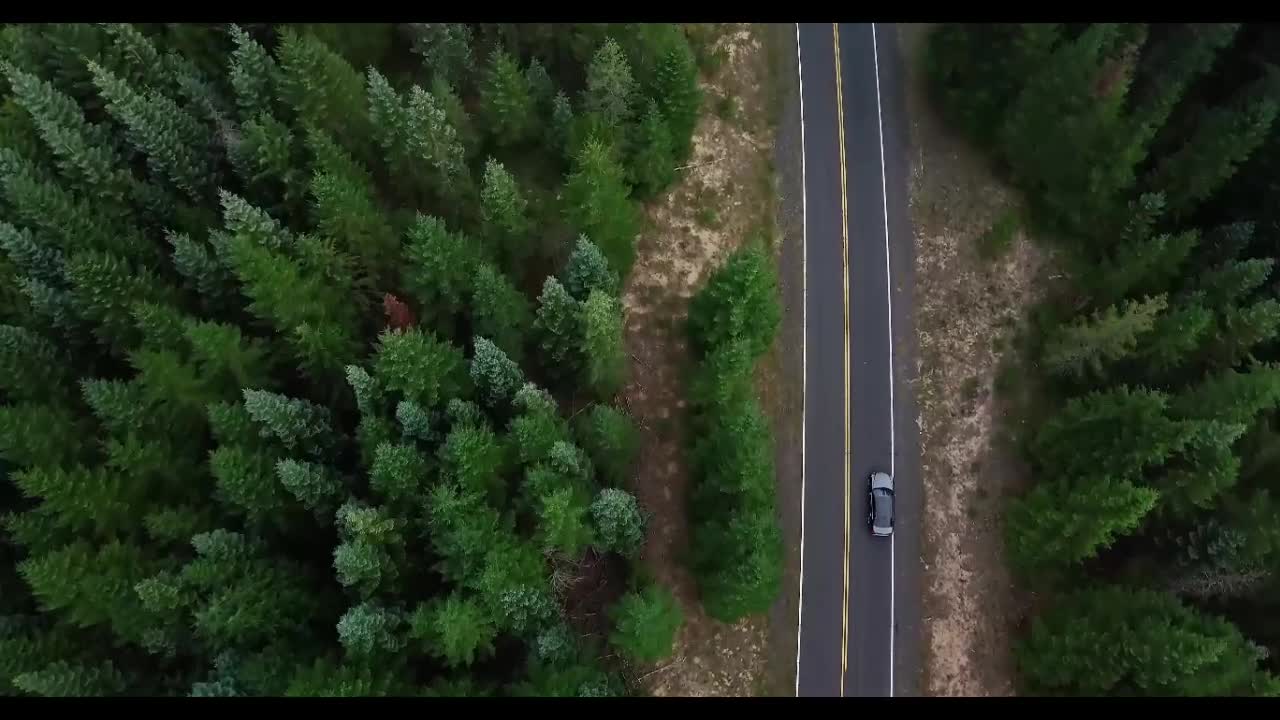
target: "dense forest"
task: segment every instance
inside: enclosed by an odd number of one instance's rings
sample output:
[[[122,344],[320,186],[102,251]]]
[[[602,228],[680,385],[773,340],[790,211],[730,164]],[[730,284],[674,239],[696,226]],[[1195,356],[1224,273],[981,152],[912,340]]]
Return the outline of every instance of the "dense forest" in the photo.
[[[1015,410],[1031,430],[1021,444],[1033,477],[1032,488],[1007,510],[1006,554],[1039,605],[1016,650],[1024,690],[1040,695],[1280,695],[1280,626],[1272,612],[1280,601],[1280,281],[1274,271],[1280,236],[1280,35],[1268,24],[948,24],[929,38],[926,65],[935,103],[949,123],[985,151],[993,166],[1023,192],[1023,214],[1034,235],[1056,248],[1066,277],[1037,309],[1021,351]]]
[[[626,667],[670,654],[681,607],[633,563],[644,541],[646,514],[626,488],[638,433],[617,397],[626,375],[620,295],[643,220],[641,204],[674,183],[702,104],[693,49],[678,25],[523,24],[140,25],[7,25],[0,33],[0,675],[0,695],[611,695],[629,692]],[[695,566],[708,610],[724,620],[766,608],[780,585],[781,542],[773,512],[771,439],[750,387],[752,364],[772,340],[779,316],[772,262],[756,248],[736,254],[696,300],[689,331],[705,359],[692,380],[698,399]],[[1193,458],[1216,459],[1217,446],[1202,439]]]

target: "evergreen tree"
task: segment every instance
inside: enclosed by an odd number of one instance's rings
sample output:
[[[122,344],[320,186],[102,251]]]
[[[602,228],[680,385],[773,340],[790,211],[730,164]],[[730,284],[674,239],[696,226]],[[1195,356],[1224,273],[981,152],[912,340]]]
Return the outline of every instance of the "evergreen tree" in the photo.
[[[97,87],[107,101],[106,110],[127,128],[129,141],[145,154],[154,173],[164,176],[195,201],[202,200],[210,188],[210,179],[216,178],[210,166],[211,149],[204,130],[199,121],[168,97],[154,90],[140,91],[121,78],[91,60],[88,65]]]
[[[694,346],[704,352],[733,340],[744,341],[752,355],[759,356],[767,350],[779,326],[781,314],[777,298],[777,278],[770,261],[760,248],[750,247],[736,252],[719,268],[715,270],[703,289],[692,300],[689,312],[689,330]]]
[[[636,209],[629,197],[629,189],[625,182],[622,169],[613,157],[610,148],[597,140],[592,139],[587,141],[575,158],[573,171],[568,178],[563,192],[566,220],[576,232],[585,234],[598,244],[614,271],[625,278],[634,260],[634,238],[638,231],[639,219]]]
[[[404,619],[401,613],[394,609],[383,607],[372,602],[364,602],[351,608],[342,616],[337,625],[338,637],[346,651],[355,657],[370,656],[379,653],[394,653],[403,647],[405,640],[400,634]]]
[[[1085,318],[1080,318],[1060,330],[1045,346],[1041,361],[1051,373],[1082,377],[1086,372],[1101,373],[1105,363],[1113,362],[1132,354],[1137,348],[1139,338],[1152,328],[1158,315],[1167,307],[1164,294],[1137,301],[1128,301],[1119,307],[1112,305]]]
[[[488,339],[477,336],[474,343],[475,352],[471,364],[471,379],[482,399],[491,407],[503,407],[523,384],[524,380],[519,367]]]
[[[1280,107],[1274,99],[1275,81],[1269,77],[1244,89],[1230,104],[1208,111],[1182,147],[1161,160],[1149,182],[1167,196],[1172,214],[1177,217],[1184,217],[1193,211],[1229,180],[1239,166],[1264,142]]]
[[[368,598],[378,591],[395,589],[399,573],[397,556],[402,554],[402,522],[390,517],[384,509],[367,507],[349,500],[337,510],[336,517],[341,543],[335,548],[333,565],[338,580],[343,586],[354,590],[361,597]]]
[[[275,61],[264,47],[238,25],[231,24],[230,34],[236,46],[230,58],[227,78],[234,92],[237,107],[242,121],[247,122],[262,113],[270,113],[276,96],[275,83],[280,79],[280,71]]]
[[[22,673],[13,677],[14,686],[24,692],[41,697],[98,697],[119,695],[125,692],[129,680],[108,659],[97,665],[87,665],[58,660],[39,670]]]
[[[1198,614],[1168,594],[1106,586],[1074,593],[1033,623],[1031,634],[1018,648],[1018,657],[1030,689],[1039,694],[1099,695],[1104,694],[1175,696],[1275,695],[1280,689],[1275,677],[1257,667],[1264,652],[1245,639],[1233,625],[1217,617]]]
[[[603,548],[627,557],[633,557],[639,550],[644,538],[645,521],[634,496],[625,491],[607,487],[599,493],[591,506],[591,512],[598,541]]]
[[[528,77],[520,69],[515,59],[500,47],[496,47],[490,55],[485,76],[480,88],[481,110],[493,141],[500,146],[518,145],[530,137],[536,131],[536,103]]]
[[[398,332],[383,332],[379,337],[374,374],[381,388],[401,394],[404,399],[412,400],[425,409],[437,408],[451,398],[464,397],[469,391],[465,357],[456,348],[416,329]]]
[[[342,57],[309,32],[300,33],[285,27],[281,32],[277,55],[280,71],[275,85],[279,102],[294,111],[299,122],[329,133],[340,141],[355,157],[366,160],[371,156],[369,143],[372,138],[371,118],[366,112],[366,99],[364,83],[360,74]]]
[[[473,34],[469,26],[462,23],[411,23],[409,27],[413,52],[422,57],[424,65],[433,75],[457,87],[465,87],[465,82],[474,70],[474,64],[472,50]]]
[[[561,279],[565,287],[576,300],[585,301],[592,290],[599,290],[607,294],[617,296],[619,289],[618,277],[610,268],[608,262],[598,247],[584,235],[580,235],[569,258]]]
[[[281,485],[301,503],[320,517],[332,510],[343,489],[342,483],[332,469],[320,464],[283,458],[276,463],[276,475]]]
[[[447,323],[462,309],[471,295],[474,277],[481,257],[477,247],[463,234],[449,232],[442,221],[437,218],[418,215],[408,232],[405,255],[409,265],[403,272],[405,285],[430,323],[443,332]]]
[[[583,344],[582,355],[585,359],[587,383],[601,399],[612,397],[621,388],[625,367],[625,360],[623,344],[623,325],[621,307],[616,299],[596,289],[590,293],[586,302],[582,304],[582,322]]]
[[[637,88],[628,62],[619,44],[610,37],[597,51],[587,69],[586,88],[583,92],[583,105],[587,112],[596,113],[607,127],[617,128],[623,126],[630,117],[632,100]]]
[[[1136,486],[1132,482],[1111,476],[1104,465],[1088,476],[1067,480],[1041,480],[1026,497],[1016,500],[1008,512],[1006,545],[1010,550],[1012,564],[1025,577],[1040,577],[1053,574],[1093,556],[1100,550],[1109,546],[1118,536],[1132,533],[1158,502],[1159,494],[1155,489]]]
[[[441,601],[430,604],[420,604],[409,619],[410,635],[424,643],[431,653],[440,657],[452,667],[465,666],[493,653],[497,629],[487,610],[475,600],[454,592]]]
[[[641,662],[655,662],[671,656],[675,637],[683,622],[683,614],[676,600],[669,590],[656,584],[652,584],[640,591],[630,592],[620,600],[613,611],[618,625],[610,638],[612,644],[617,647],[630,659]]]
[[[636,427],[626,414],[610,406],[597,404],[582,415],[576,427],[576,435],[580,444],[600,471],[604,483],[615,487],[623,485],[628,478],[639,448]]]
[[[673,165],[689,159],[692,148],[692,139],[702,99],[702,93],[698,83],[697,67],[693,53],[687,42],[682,41],[672,44],[659,60],[655,71],[654,86],[650,96],[656,99],[670,137]]]
[[[1054,221],[1073,231],[1085,231],[1099,222],[1110,222],[1117,210],[1114,202],[1135,184],[1134,170],[1145,154],[1146,132],[1132,126],[1124,110],[1130,75],[1130,60],[1118,47],[1125,44],[1125,34],[1134,28],[1099,22],[1088,27],[1079,37],[1059,44],[1029,77],[1006,113],[1000,136],[1002,153],[1022,185],[1030,191],[1033,199]]]
[[[481,196],[481,210],[485,239],[496,255],[502,258],[508,272],[517,273],[528,259],[531,251],[530,232],[527,204],[515,180],[499,162],[491,158],[486,163]]]
[[[637,126],[632,144],[629,172],[631,181],[640,197],[652,197],[670,185],[676,176],[673,142],[666,122],[656,101],[651,99],[640,122]]]
[[[579,303],[573,299],[555,278],[547,277],[539,298],[534,328],[542,354],[542,359],[547,369],[561,377],[571,377],[581,365],[582,329]]]
[[[511,359],[519,364],[524,358],[525,336],[532,322],[533,315],[526,297],[512,285],[506,276],[487,262],[483,262],[478,265],[471,283],[473,293],[471,305],[472,327],[476,334],[486,336]]]

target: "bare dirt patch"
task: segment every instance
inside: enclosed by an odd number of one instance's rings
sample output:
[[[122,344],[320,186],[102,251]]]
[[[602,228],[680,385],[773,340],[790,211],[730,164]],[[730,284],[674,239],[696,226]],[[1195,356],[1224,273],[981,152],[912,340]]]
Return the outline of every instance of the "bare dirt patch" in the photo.
[[[907,105],[913,140],[910,211],[916,238],[916,324],[920,350],[918,390],[924,489],[925,627],[925,693],[933,696],[1013,695],[1012,632],[1026,614],[1026,600],[1014,587],[1003,557],[1003,515],[1006,498],[1024,486],[1027,472],[1007,444],[999,441],[1009,414],[994,390],[997,374],[1048,273],[1048,257],[1018,229],[1006,251],[994,261],[979,258],[978,241],[1018,198],[995,179],[979,154],[947,129],[928,102],[921,56],[929,25],[905,25],[900,28],[907,75]]]
[[[712,270],[760,224],[759,208],[774,203],[769,186],[758,179],[767,172],[772,139],[762,97],[763,52],[761,39],[750,24],[727,24],[716,29],[713,50],[723,59],[716,71],[702,80],[706,109],[695,131],[692,154],[677,186],[649,208],[649,227],[638,240],[636,262],[623,293],[626,345],[630,358],[630,380],[623,394],[641,433],[641,450],[632,488],[652,516],[642,560],[657,581],[672,589],[684,609],[686,621],[677,639],[672,659],[655,667],[637,668],[636,679],[651,694],[661,696],[747,696],[756,692],[765,664],[766,625],[763,618],[749,618],[729,627],[703,614],[696,585],[684,564],[688,543],[686,501],[690,480],[687,464],[685,380],[690,360],[685,332],[688,302]],[[732,103],[732,110],[716,110]]]

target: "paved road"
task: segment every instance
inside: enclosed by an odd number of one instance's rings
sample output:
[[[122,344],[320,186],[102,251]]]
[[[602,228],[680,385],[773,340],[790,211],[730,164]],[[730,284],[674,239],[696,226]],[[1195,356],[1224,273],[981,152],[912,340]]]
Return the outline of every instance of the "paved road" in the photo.
[[[897,348],[910,333],[908,308],[892,306],[901,298],[902,275],[909,275],[911,237],[907,223],[901,76],[894,27],[865,24],[800,24],[798,30],[803,148],[805,251],[805,406],[802,559],[796,692],[801,696],[892,696],[914,687],[919,586],[919,479],[915,433],[901,431],[914,417]],[[867,478],[875,469],[894,473],[898,496],[897,524],[892,538],[872,538],[867,527]]]

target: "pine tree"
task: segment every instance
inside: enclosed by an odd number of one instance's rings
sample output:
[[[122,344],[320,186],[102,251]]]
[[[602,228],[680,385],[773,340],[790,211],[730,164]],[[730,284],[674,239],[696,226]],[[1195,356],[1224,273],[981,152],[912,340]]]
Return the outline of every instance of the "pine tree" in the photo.
[[[553,398],[544,390],[531,383],[526,383],[516,392],[513,404],[519,413],[511,422],[508,436],[519,463],[528,466],[548,460],[552,447],[558,442],[570,441],[568,427],[558,415],[558,408]]]
[[[749,247],[735,252],[722,266],[715,271],[691,302],[689,314],[689,330],[694,346],[704,352],[733,340],[743,341],[754,356],[762,355],[771,344],[780,322],[781,313],[777,297],[777,278],[768,258],[759,247]]]
[[[1007,110],[1000,136],[1002,154],[1013,168],[1014,174],[1048,215],[1068,229],[1082,231],[1110,221],[1117,209],[1113,202],[1135,184],[1134,168],[1145,154],[1146,131],[1133,127],[1123,112],[1130,75],[1128,56],[1113,50],[1124,42],[1124,34],[1131,29],[1117,24],[1099,23],[1091,25],[1079,37],[1059,44],[1028,77],[1020,93]]]
[[[1088,475],[1068,481],[1046,479],[1039,482],[1027,496],[1014,502],[1008,513],[1006,536],[1013,566],[1025,577],[1049,576],[1096,555],[1098,551],[1110,546],[1118,536],[1132,533],[1156,505],[1159,498],[1158,492],[1109,475],[1106,466],[1099,466]]]
[[[401,613],[394,609],[383,607],[372,602],[364,602],[351,608],[342,616],[337,625],[338,637],[346,651],[356,657],[395,652],[403,647],[405,640],[400,634],[404,619]]]
[[[124,80],[91,60],[88,66],[99,90],[107,101],[107,111],[126,127],[129,141],[145,154],[154,173],[164,176],[196,202],[204,200],[211,186],[210,180],[216,178],[208,159],[213,156],[205,130],[197,119],[165,95],[154,90],[141,92]]]
[[[1105,364],[1117,361],[1135,352],[1140,337],[1152,328],[1158,315],[1166,309],[1166,295],[1158,295],[1137,301],[1126,301],[1123,306],[1112,305],[1085,318],[1080,318],[1063,328],[1046,343],[1041,361],[1051,373],[1082,377],[1088,372],[1101,374]]]
[[[567,181],[563,192],[566,220],[574,231],[586,235],[596,242],[609,261],[613,270],[623,277],[627,275],[634,260],[634,238],[638,231],[639,219],[637,211],[629,197],[629,189],[625,182],[622,169],[612,156],[609,147],[594,139],[587,141],[575,159],[574,168]]]
[[[486,609],[473,599],[464,597],[459,592],[453,592],[445,599],[429,604],[420,604],[411,616],[409,622],[411,636],[423,642],[432,654],[437,655],[452,667],[466,666],[493,653],[497,629]]]
[[[43,140],[53,153],[61,173],[81,193],[91,193],[118,203],[124,200],[130,188],[130,178],[121,168],[123,164],[103,127],[89,123],[75,100],[57,89],[53,84],[6,63],[3,68],[15,98],[30,115]]]
[[[279,102],[294,111],[299,122],[329,133],[340,141],[355,157],[366,160],[371,156],[369,142],[373,136],[366,108],[366,99],[363,78],[346,60],[310,33],[299,33],[285,27],[281,32],[277,55],[280,71],[275,85]]]
[[[45,338],[25,328],[8,325],[0,325],[0,387],[10,399],[35,401],[59,399],[66,396],[69,387],[68,360]]]
[[[593,529],[588,521],[591,501],[574,487],[559,487],[542,496],[538,512],[538,530],[544,549],[557,551],[572,559],[578,559],[586,547],[594,542]]]
[[[683,162],[689,158],[692,148],[692,138],[702,99],[702,93],[698,83],[697,65],[687,41],[673,44],[660,59],[655,72],[654,87],[650,95],[657,100],[670,135],[674,161]]]
[[[639,551],[644,539],[645,521],[634,496],[625,491],[613,488],[606,488],[597,495],[591,506],[591,514],[598,543],[604,549],[615,552],[625,557],[634,557]]]
[[[43,609],[47,611],[57,611],[72,625],[82,628],[101,626],[121,641],[138,643],[150,622],[147,612],[133,590],[133,585],[155,570],[155,563],[137,546],[112,540],[94,547],[83,541],[78,541],[54,551],[29,557],[19,565],[19,570]]]
[[[625,372],[625,352],[623,346],[623,323],[621,307],[616,299],[598,290],[593,290],[582,305],[582,322],[583,344],[582,355],[585,359],[587,383],[601,399],[612,397],[621,387]]]
[[[217,499],[229,510],[259,524],[283,521],[290,497],[276,478],[274,457],[269,453],[232,445],[224,445],[212,451],[209,457],[209,470],[214,479]]]
[[[669,589],[656,584],[652,584],[640,591],[633,591],[624,596],[612,610],[618,624],[610,638],[611,643],[633,661],[648,663],[656,662],[671,656],[675,638],[683,622],[683,613]]]
[[[14,686],[24,692],[41,697],[100,697],[124,694],[129,680],[108,659],[97,665],[87,665],[58,660],[39,670],[22,673],[13,678]]]
[[[73,289],[73,296],[88,319],[97,324],[96,334],[101,342],[118,351],[135,343],[136,332],[131,309],[140,302],[171,303],[175,300],[174,293],[149,271],[143,268],[132,267],[120,258],[105,253],[85,252],[71,256],[67,265],[67,275]]]
[[[474,353],[471,363],[471,379],[480,396],[489,407],[496,408],[504,407],[513,397],[518,389],[524,384],[524,379],[518,365],[493,343],[486,338],[477,336],[474,342]]]
[[[539,296],[534,331],[543,354],[542,360],[548,370],[562,377],[572,377],[582,365],[582,332],[580,306],[554,277],[548,277]]]
[[[320,233],[341,246],[359,260],[366,272],[380,284],[385,283],[394,277],[395,259],[399,253],[399,243],[394,231],[377,205],[370,187],[357,184],[339,175],[316,172],[311,181],[314,221]]]
[[[411,23],[408,28],[413,41],[412,51],[422,57],[424,65],[433,75],[457,87],[464,87],[474,68],[472,51],[473,35],[469,27],[462,23]]]
[[[89,450],[83,439],[92,436],[83,421],[62,404],[19,403],[0,405],[0,456],[12,465],[54,467],[74,462]]]
[[[342,482],[331,468],[320,464],[292,459],[281,459],[276,464],[276,475],[281,485],[299,502],[308,509],[320,516],[332,511],[343,490]]]
[[[404,399],[412,400],[425,409],[433,409],[443,405],[451,398],[464,397],[470,392],[465,358],[456,348],[417,329],[399,332],[383,332],[379,337],[374,373],[380,387],[401,394]]]
[[[619,45],[610,37],[597,51],[587,69],[586,88],[583,92],[583,105],[587,112],[598,114],[606,126],[615,128],[622,127],[630,117],[632,100],[637,88],[628,62]]]
[[[1219,618],[1200,614],[1169,595],[1150,591],[1104,586],[1074,593],[1033,623],[1030,635],[1016,650],[1030,689],[1037,694],[1175,696],[1275,695],[1280,689],[1275,677],[1257,667],[1265,652],[1245,639],[1233,625]]]
[[[280,71],[275,61],[264,47],[238,25],[231,24],[230,34],[236,46],[230,58],[227,78],[233,90],[241,121],[246,122],[256,117],[261,113],[271,113],[276,93],[275,84],[280,77]]]
[[[593,290],[599,290],[610,295],[617,296],[619,288],[618,276],[610,269],[608,262],[598,247],[584,235],[580,235],[568,260],[561,279],[568,292],[577,300],[584,301]]]
[[[263,204],[288,216],[297,216],[306,196],[307,182],[306,175],[300,166],[300,146],[292,130],[284,123],[264,111],[242,124],[238,143],[232,147],[229,159],[255,198],[262,198]]]
[[[439,100],[416,85],[411,88],[408,99],[402,98],[377,70],[370,68],[367,75],[368,79],[369,114],[377,140],[383,151],[388,168],[407,185],[404,195],[419,203],[432,198],[456,199],[465,197],[470,190],[470,179],[465,164],[465,151]]]
[[[327,409],[305,400],[293,398],[263,390],[243,389],[244,408],[258,426],[262,437],[275,439],[288,448],[299,448],[312,452],[318,452],[330,445],[332,438],[331,419]]]
[[[671,184],[676,178],[674,148],[670,130],[657,102],[650,98],[640,123],[636,126],[629,165],[630,179],[640,197],[653,197]]]
[[[615,487],[623,485],[628,478],[639,448],[636,426],[626,414],[610,406],[597,404],[581,417],[576,428],[576,435],[580,444],[600,471],[602,482]]]
[[[528,205],[515,180],[500,162],[491,158],[486,162],[481,195],[481,213],[483,225],[483,234],[494,255],[501,257],[508,272],[519,273],[532,251],[530,239],[531,224],[528,215]]]
[[[562,156],[566,156],[570,148],[570,142],[575,122],[573,109],[569,98],[561,89],[552,100],[550,117],[544,133],[544,139],[549,148]]]
[[[483,262],[478,265],[471,284],[473,291],[471,306],[472,327],[476,334],[488,337],[510,358],[518,364],[524,359],[525,336],[532,323],[533,315],[526,297],[512,285],[506,276],[487,262]]]
[[[451,430],[438,452],[442,475],[446,480],[457,483],[465,492],[476,493],[488,498],[495,506],[500,507],[505,494],[504,470],[507,463],[506,450],[492,430],[482,425],[458,425]]]
[[[455,129],[457,138],[463,149],[464,161],[469,164],[479,148],[481,139],[474,120],[453,86],[436,72],[430,85],[430,94],[440,102],[448,123]]]
[[[412,503],[417,501],[429,478],[429,471],[426,459],[412,445],[384,443],[377,447],[374,461],[370,469],[370,488],[387,501],[394,503]]]
[[[266,548],[261,542],[231,531],[217,530],[194,536],[191,542],[197,556],[180,571],[177,582],[195,596],[191,615],[195,634],[216,648],[242,648],[258,646],[270,640],[287,641],[298,633],[319,610],[317,599],[298,568],[281,557],[266,557]]]
[[[452,319],[460,311],[471,296],[474,275],[480,260],[479,250],[465,235],[448,231],[443,221],[437,218],[418,215],[408,232],[405,255],[408,265],[403,271],[405,285],[420,309],[430,320],[432,325],[441,332],[452,331]]]
[[[1086,478],[1105,471],[1118,481],[1135,479],[1144,468],[1157,467],[1186,442],[1189,426],[1170,417],[1167,395],[1144,389],[1134,390],[1121,386],[1070,399],[1061,411],[1043,423],[1032,443],[1032,452],[1042,470],[1052,476],[1073,480]],[[1117,434],[1116,428],[1125,428],[1126,432]]]
[[[1280,107],[1274,99],[1275,81],[1269,77],[1244,89],[1228,105],[1208,111],[1181,148],[1162,159],[1149,181],[1152,186],[1160,189],[1168,198],[1171,213],[1176,217],[1185,217],[1210,197],[1233,176],[1237,169],[1265,140]]]
[[[354,501],[348,501],[337,510],[336,517],[341,542],[335,550],[333,564],[339,583],[357,593],[359,597],[369,598],[377,592],[394,590],[400,574],[398,563],[403,560],[403,522],[392,517],[382,508],[368,507]]]
[[[520,69],[515,59],[500,47],[495,47],[490,55],[485,76],[480,89],[481,111],[489,130],[490,137],[500,146],[520,145],[536,131],[536,103],[528,77]]]

